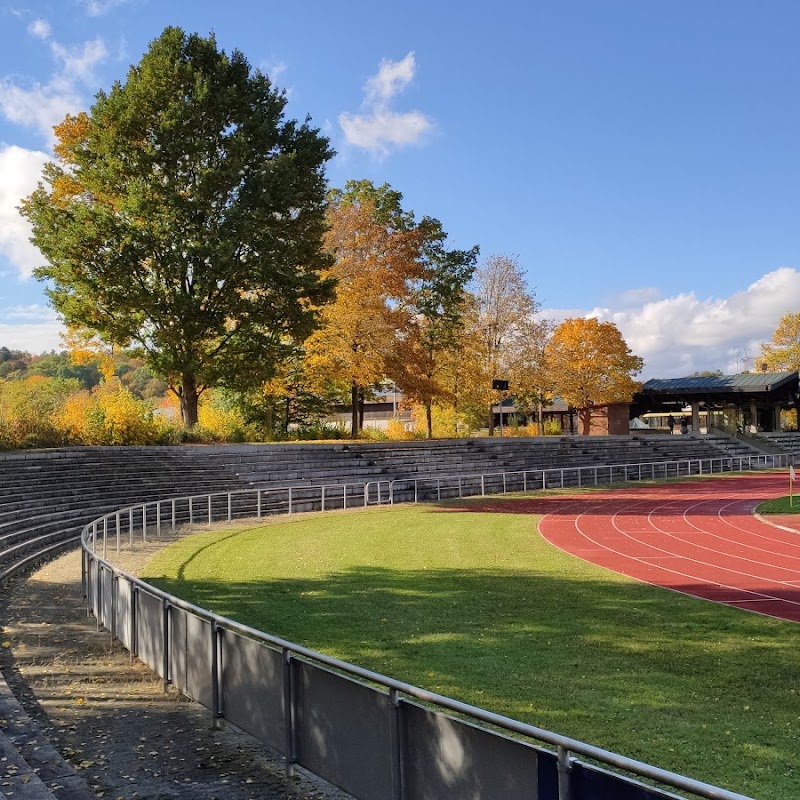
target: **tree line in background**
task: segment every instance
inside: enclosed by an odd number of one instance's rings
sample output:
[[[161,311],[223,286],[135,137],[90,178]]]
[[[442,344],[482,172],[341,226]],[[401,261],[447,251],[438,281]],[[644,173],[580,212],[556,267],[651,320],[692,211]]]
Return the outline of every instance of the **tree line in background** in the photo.
[[[478,267],[478,248],[450,249],[441,221],[427,216],[417,220],[394,188],[353,180],[340,189],[327,190],[323,168],[334,153],[318,130],[285,117],[286,98],[238,52],[220,53],[215,41],[168,27],[122,82],[99,94],[93,107],[56,125],[55,160],[45,166],[40,186],[20,207],[46,263],[35,271],[71,333],[75,363],[58,375],[16,375],[11,367],[0,387],[0,410],[9,420],[9,397],[23,385],[49,385],[51,411],[41,408],[37,419],[54,418],[53,436],[93,442],[119,437],[117,420],[128,414],[148,419],[147,436],[169,438],[164,414],[147,417],[156,398],[173,397],[186,431],[203,424],[203,410],[216,409],[236,419],[240,435],[279,438],[293,426],[314,425],[338,402],[351,406],[351,436],[360,435],[364,404],[389,382],[417,409],[426,436],[492,426],[493,378],[509,380],[518,410],[541,417],[541,407],[556,396],[575,408],[630,398],[643,362],[631,352],[613,324],[571,319],[556,328],[538,316],[539,305],[516,258],[493,254]],[[82,407],[94,428],[69,427],[55,409],[69,400],[72,419]],[[120,374],[119,357],[136,366]],[[94,384],[88,377],[94,367],[103,378]],[[70,400],[72,390],[83,392],[83,401]],[[25,368],[43,369],[39,359]]]

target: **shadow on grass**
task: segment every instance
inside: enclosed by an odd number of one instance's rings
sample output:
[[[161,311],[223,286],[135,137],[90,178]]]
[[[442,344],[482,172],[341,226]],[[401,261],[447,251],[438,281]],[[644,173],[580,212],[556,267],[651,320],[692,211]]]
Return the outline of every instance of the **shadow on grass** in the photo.
[[[619,726],[642,726],[652,741],[673,742],[697,736],[706,721],[727,719],[729,710],[746,707],[779,716],[796,704],[792,685],[800,667],[800,627],[635,584],[562,579],[530,573],[456,570],[411,571],[370,568],[355,568],[319,579],[237,583],[152,581],[166,590],[255,627],[397,678],[565,733],[630,750],[629,736],[620,737]],[[722,722],[702,734],[713,741]]]

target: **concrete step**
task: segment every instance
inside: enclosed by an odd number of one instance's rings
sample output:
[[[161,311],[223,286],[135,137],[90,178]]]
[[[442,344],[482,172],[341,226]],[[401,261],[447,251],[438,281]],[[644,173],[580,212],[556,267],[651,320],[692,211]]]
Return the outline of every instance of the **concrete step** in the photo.
[[[76,772],[41,734],[33,721],[24,710],[4,680],[0,680],[0,796],[14,800],[91,800],[96,798]]]

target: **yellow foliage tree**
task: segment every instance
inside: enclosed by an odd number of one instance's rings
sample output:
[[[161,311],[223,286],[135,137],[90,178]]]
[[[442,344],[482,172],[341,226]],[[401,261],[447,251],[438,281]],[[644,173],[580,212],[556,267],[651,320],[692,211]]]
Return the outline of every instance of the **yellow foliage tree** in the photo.
[[[420,275],[419,252],[420,233],[415,229],[406,230],[399,206],[399,195],[383,187],[376,190],[369,183],[349,183],[347,193],[333,193],[328,214],[329,227],[324,244],[334,258],[334,265],[322,276],[336,280],[336,298],[320,310],[320,327],[305,341],[307,374],[311,382],[321,386],[335,384],[350,395],[352,407],[351,436],[356,439],[360,430],[359,406],[368,388],[384,379],[388,357],[409,317],[410,283]]]
[[[82,390],[74,393],[66,398],[54,415],[54,424],[60,432],[65,442],[69,444],[82,444],[91,443],[91,436],[89,432],[89,420],[97,398],[88,391]]]
[[[800,313],[788,313],[781,318],[770,342],[762,343],[760,361],[768,370],[779,371],[795,371],[800,370]]]
[[[77,365],[97,364],[104,381],[108,383],[113,379],[115,371],[113,348],[106,345],[89,331],[73,326],[69,326],[61,338],[69,352],[72,362]]]
[[[98,388],[86,413],[86,439],[88,444],[111,445],[141,445],[157,443],[162,435],[162,431],[148,404],[139,400],[127,389],[118,385],[114,386],[105,385]]]
[[[546,348],[546,362],[555,395],[560,397],[567,404],[578,409],[584,434],[589,434],[592,405],[629,401],[640,385],[632,378],[643,368],[643,361],[640,357],[633,355],[617,327],[611,322],[600,322],[596,319],[571,318],[566,320],[556,328]]]
[[[62,443],[54,418],[66,398],[81,388],[78,380],[57,378],[35,375],[22,380],[0,381],[0,444],[6,447],[41,447],[56,446]]]

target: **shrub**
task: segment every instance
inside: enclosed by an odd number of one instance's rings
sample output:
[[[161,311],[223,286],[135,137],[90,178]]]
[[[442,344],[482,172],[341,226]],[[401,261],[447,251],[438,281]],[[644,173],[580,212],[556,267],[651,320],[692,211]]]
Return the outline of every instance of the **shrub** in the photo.
[[[472,431],[466,415],[450,406],[443,406],[433,405],[432,410],[432,428],[433,438],[462,438],[469,437]],[[413,408],[413,416],[417,438],[424,438],[426,434],[426,415],[424,406],[419,405]]]
[[[105,445],[137,445],[154,444],[158,442],[162,434],[160,425],[154,418],[152,410],[146,403],[137,399],[127,388],[105,384],[96,394],[86,413],[87,426],[86,433],[87,443]]]
[[[415,438],[415,431],[407,429],[407,424],[398,417],[394,416],[388,421],[386,431],[386,438],[393,441],[411,440]]]

